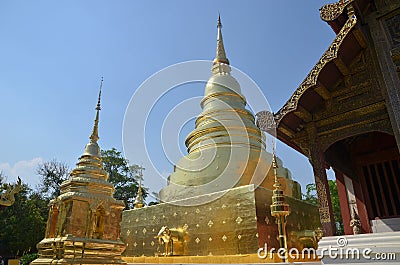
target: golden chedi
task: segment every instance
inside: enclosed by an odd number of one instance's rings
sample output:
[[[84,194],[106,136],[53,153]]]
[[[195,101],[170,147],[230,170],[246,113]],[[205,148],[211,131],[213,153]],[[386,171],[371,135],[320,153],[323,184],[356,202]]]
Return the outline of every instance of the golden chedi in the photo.
[[[254,258],[251,262],[263,262],[256,254],[259,248],[279,248],[278,236],[279,232],[270,208],[275,180],[273,169],[270,169],[272,154],[266,152],[266,141],[265,136],[256,125],[253,114],[246,109],[246,100],[237,81],[231,75],[231,68],[224,49],[221,30],[221,22],[218,18],[217,52],[212,68],[212,74],[205,88],[205,94],[201,103],[202,111],[196,121],[196,128],[187,136],[186,143],[189,153],[177,163],[174,171],[169,177],[168,185],[159,192],[160,204],[123,211],[121,230],[121,239],[126,243],[125,258],[128,262],[204,263],[223,262],[217,258],[231,255],[232,259],[224,259],[224,262],[237,263],[237,257],[250,254]],[[277,176],[287,203],[294,209],[287,221],[288,247],[296,247],[300,249],[315,245],[314,229],[320,226],[317,208],[301,201],[299,184],[291,179],[289,171],[282,167],[282,162],[277,158]],[[169,259],[160,256],[187,256],[180,259]]]
[[[271,189],[274,183],[274,177],[270,167],[272,159],[271,154],[266,152],[265,136],[255,124],[255,119],[252,113],[246,109],[246,98],[242,95],[240,86],[236,79],[231,75],[231,68],[225,52],[221,29],[222,25],[219,18],[218,27],[216,57],[213,62],[212,75],[206,84],[204,96],[201,102],[202,112],[197,118],[195,128],[187,137],[185,143],[189,153],[176,164],[175,171],[169,177],[168,186],[160,191],[160,200],[164,202],[173,201],[250,184],[258,185]],[[280,182],[285,183],[285,195],[297,197],[300,193],[300,187],[298,183],[287,178],[288,174],[282,170],[282,174],[278,174],[283,178]]]
[[[39,258],[33,261],[30,265],[49,264],[126,264],[121,258],[121,254],[125,249],[125,245],[120,239],[120,225],[124,203],[113,198],[114,186],[107,181],[108,177],[107,172],[103,170],[98,142],[98,128],[100,105],[100,94],[96,109],[97,111],[93,130],[89,142],[86,146],[83,154],[78,161],[77,166],[70,174],[70,178],[61,184],[61,192],[59,196],[50,202],[50,208],[45,237],[37,246],[39,253]]]

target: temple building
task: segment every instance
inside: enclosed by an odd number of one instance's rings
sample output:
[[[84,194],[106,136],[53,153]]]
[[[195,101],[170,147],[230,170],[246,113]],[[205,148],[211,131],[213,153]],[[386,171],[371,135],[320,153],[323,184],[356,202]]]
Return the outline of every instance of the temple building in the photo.
[[[98,128],[100,105],[100,93],[99,95],[95,121],[90,140],[78,162],[76,167],[70,174],[69,179],[63,182],[60,187],[61,191],[59,196],[50,202],[49,216],[47,222],[45,238],[36,245],[39,252],[39,258],[33,261],[31,265],[58,264],[127,264],[121,258],[121,254],[125,249],[125,245],[120,239],[120,224],[122,216],[122,211],[125,206],[123,201],[113,199],[114,188],[112,184],[107,181],[108,173],[103,170],[98,142]]]
[[[122,220],[121,237],[126,244],[125,257],[152,257],[162,255],[201,257],[210,258],[201,262],[216,262],[212,257],[228,255],[253,254],[257,257],[251,261],[259,261],[257,250],[267,244],[269,248],[279,248],[278,235],[278,228],[275,222],[275,217],[271,215],[272,191],[276,183],[274,171],[271,166],[273,156],[266,151],[266,136],[256,125],[254,115],[246,109],[246,99],[242,92],[239,84],[231,74],[231,70],[222,39],[221,20],[218,18],[216,56],[213,62],[210,78],[205,87],[204,97],[201,102],[202,111],[196,120],[195,128],[186,138],[188,153],[175,165],[173,173],[169,176],[167,185],[159,193],[160,204],[124,211]],[[299,184],[291,178],[289,171],[282,166],[282,162],[278,159],[277,178],[282,195],[286,195],[286,201],[293,210],[287,218],[288,246],[300,248],[307,247],[316,247],[318,237],[315,232],[320,226],[317,208],[301,200],[301,193]],[[130,262],[144,262],[140,259],[126,259]],[[182,260],[184,264],[193,260]]]
[[[271,113],[263,112],[257,114],[259,126],[266,131],[276,124],[277,138],[309,158],[313,168],[319,203],[319,211],[325,237],[320,246],[324,247],[335,242],[336,238],[328,238],[336,233],[326,172],[327,168],[333,168],[336,177],[345,234],[371,234],[347,237],[349,244],[358,240],[358,245],[373,243],[383,248],[400,250],[400,221],[400,70],[400,2],[396,0],[341,0],[336,3],[323,6],[320,11],[321,19],[327,22],[336,34],[335,39],[286,103],[271,117]]]

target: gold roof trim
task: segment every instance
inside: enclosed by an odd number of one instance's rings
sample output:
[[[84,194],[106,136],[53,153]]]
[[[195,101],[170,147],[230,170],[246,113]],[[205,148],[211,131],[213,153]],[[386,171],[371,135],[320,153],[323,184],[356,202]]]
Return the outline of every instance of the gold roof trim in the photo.
[[[316,85],[318,77],[322,69],[330,62],[337,58],[339,49],[343,41],[352,29],[353,29],[357,22],[357,18],[351,6],[349,6],[349,17],[345,24],[337,35],[332,43],[306,77],[290,98],[285,104],[274,116],[275,122],[277,126],[285,115],[297,109],[298,101],[307,89]],[[260,111],[257,115],[262,114]]]
[[[341,0],[336,3],[327,4],[320,8],[320,16],[322,20],[327,22],[332,21],[339,17],[343,12],[345,7],[354,1],[355,0]]]

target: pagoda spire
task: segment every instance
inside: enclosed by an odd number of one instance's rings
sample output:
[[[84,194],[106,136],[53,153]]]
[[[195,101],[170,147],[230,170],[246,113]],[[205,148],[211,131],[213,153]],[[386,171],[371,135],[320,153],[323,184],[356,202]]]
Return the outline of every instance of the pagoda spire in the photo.
[[[89,136],[90,141],[86,146],[85,148],[84,155],[88,155],[98,157],[100,157],[100,149],[97,142],[99,139],[98,133],[99,113],[101,109],[100,100],[101,102],[101,94],[103,81],[103,77],[101,80],[99,91],[98,99],[96,108],[96,116],[94,121],[94,125],[90,137]]]
[[[137,197],[135,199],[134,204],[134,208],[142,208],[144,205],[143,195],[142,191],[142,187],[143,171],[143,167],[140,167],[139,184]]]
[[[91,142],[97,142],[99,138],[98,133],[99,114],[99,113],[101,109],[100,100],[101,102],[101,93],[103,81],[103,77],[102,76],[99,92],[97,105],[95,109],[96,109],[96,115],[94,123],[94,125],[91,136],[90,137]]]
[[[225,50],[223,42],[222,33],[222,25],[220,15],[218,17],[217,30],[218,28],[217,39],[217,43],[216,56],[213,62],[214,64],[221,63],[228,64],[229,66],[229,60],[227,59]]]
[[[279,182],[277,172],[278,165],[277,162],[275,146],[273,144],[272,157],[272,162],[274,177],[274,183],[273,187],[277,189],[278,189],[282,186],[281,185]]]

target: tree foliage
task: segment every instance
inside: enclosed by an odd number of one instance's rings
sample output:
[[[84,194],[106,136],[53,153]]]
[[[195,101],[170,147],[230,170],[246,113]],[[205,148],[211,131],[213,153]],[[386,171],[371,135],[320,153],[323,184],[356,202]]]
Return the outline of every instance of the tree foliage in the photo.
[[[20,192],[15,195],[15,203],[9,207],[4,207],[0,209],[0,256],[9,257],[21,256],[37,252],[36,245],[44,237],[48,213],[48,206],[49,200],[57,197],[60,193],[60,184],[69,177],[70,170],[66,163],[60,162],[56,160],[53,160],[40,164],[37,169],[37,173],[41,178],[41,182],[34,191],[26,183],[22,183]],[[108,181],[115,186],[115,190],[114,197],[125,202],[127,210],[133,208],[133,203],[136,197],[138,190],[138,179],[142,168],[137,165],[130,166],[127,160],[114,148],[107,150],[102,150],[101,154],[103,162],[103,168],[108,172],[109,176]],[[5,183],[6,178],[0,171],[0,193],[8,188],[10,184]],[[27,263],[35,256],[27,255],[24,260]],[[143,197],[145,198],[147,194],[147,189],[143,187]]]
[[[26,183],[22,183],[19,193],[15,194],[15,203],[11,206],[3,208],[0,212],[0,255],[8,257],[22,255],[36,251],[36,244],[44,237],[47,215],[47,209],[46,200],[36,193],[31,190]],[[7,188],[9,184],[1,183],[1,191]]]
[[[101,155],[103,163],[103,168],[108,172],[109,176],[108,181],[113,184],[115,188],[114,197],[125,202],[126,208],[124,209],[132,209],[134,205],[133,204],[137,194],[138,190],[138,182],[140,171],[144,169],[137,165],[129,166],[129,161],[123,157],[121,153],[114,148],[107,150],[101,150]],[[147,195],[147,188],[142,188],[144,199]]]
[[[37,169],[37,173],[41,178],[41,182],[39,185],[39,191],[43,194],[48,198],[52,199],[57,197],[60,193],[60,186],[62,182],[68,178],[70,170],[67,164],[53,159],[53,160],[39,164]]]
[[[342,218],[338,193],[337,185],[335,180],[328,180],[329,189],[331,197],[332,204],[332,208],[335,221],[337,230],[337,235],[343,235],[344,233],[343,223]],[[318,206],[318,199],[316,191],[316,183],[306,184],[306,192],[303,196],[303,200],[304,200],[314,205]]]

